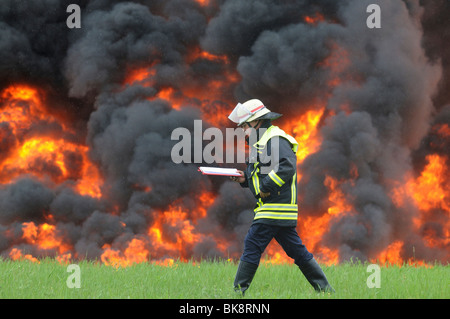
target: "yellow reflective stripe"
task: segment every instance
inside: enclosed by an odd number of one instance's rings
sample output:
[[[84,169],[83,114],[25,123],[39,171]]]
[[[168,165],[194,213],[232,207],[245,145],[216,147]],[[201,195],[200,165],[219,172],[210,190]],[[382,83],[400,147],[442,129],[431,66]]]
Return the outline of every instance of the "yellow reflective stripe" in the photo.
[[[269,175],[268,175],[271,179],[272,181],[276,183],[280,188],[282,185],[278,179],[269,173]]]
[[[272,203],[267,203],[262,206],[255,209],[255,219],[264,218],[274,219],[297,220],[298,214],[298,207],[296,204]]]
[[[286,183],[272,170],[268,175],[276,184],[280,187]]]
[[[258,168],[259,164],[259,162],[256,162],[254,165],[253,172],[252,170],[251,176],[253,176],[255,172]]]
[[[262,206],[254,210],[257,212],[264,211],[286,212],[297,211],[298,209],[297,207],[293,208],[279,207],[265,207],[265,205]]]
[[[297,207],[297,205],[296,204],[280,203],[266,203],[265,206],[280,207]]]
[[[255,215],[254,219],[264,218],[275,219],[297,220],[298,214],[298,207],[297,205],[277,203],[267,203],[255,209]]]
[[[295,204],[281,204],[267,203],[262,206],[255,209],[256,214],[257,213],[263,211],[286,212],[295,211],[297,212],[298,210],[298,206]]]
[[[264,212],[259,212],[258,214],[257,212],[254,218],[255,219],[265,218],[276,219],[280,219],[297,220],[298,214],[296,213],[284,213]]]
[[[259,178],[257,174],[259,172],[259,168],[257,166],[258,163],[255,163],[256,167],[252,173],[252,179],[255,190],[255,194],[257,195],[260,193],[259,182]],[[262,200],[260,197],[257,202],[258,207],[261,207],[263,204]],[[255,171],[256,169],[256,173]]]
[[[296,183],[296,173],[295,173],[292,179],[291,188],[291,204],[295,204],[296,202],[296,185],[295,187]]]
[[[260,193],[259,183],[259,179],[257,173],[259,169],[257,169],[257,172],[252,176],[253,184],[255,188],[255,193],[258,194]]]

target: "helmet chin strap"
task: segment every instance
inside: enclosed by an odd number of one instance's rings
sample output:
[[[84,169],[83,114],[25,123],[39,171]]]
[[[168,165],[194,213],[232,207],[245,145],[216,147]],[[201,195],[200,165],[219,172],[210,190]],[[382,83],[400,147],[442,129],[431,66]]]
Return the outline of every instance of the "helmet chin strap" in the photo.
[[[262,120],[258,120],[256,124],[254,125],[256,126],[251,126],[249,122],[248,125],[252,128],[257,129],[260,124],[261,124]]]
[[[262,120],[258,120],[254,126],[253,126],[249,123],[247,123],[250,128],[257,130],[262,122],[264,121]],[[245,139],[248,145],[249,139],[249,135],[251,134],[246,134]]]

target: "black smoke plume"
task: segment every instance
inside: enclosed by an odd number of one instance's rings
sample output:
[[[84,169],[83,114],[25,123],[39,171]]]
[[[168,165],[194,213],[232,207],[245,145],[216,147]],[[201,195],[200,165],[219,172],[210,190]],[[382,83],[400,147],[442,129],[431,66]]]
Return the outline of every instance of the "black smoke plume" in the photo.
[[[41,168],[50,178],[38,178],[33,171],[0,184],[0,254],[7,257],[15,247],[36,257],[58,254],[57,250],[38,249],[22,239],[24,223],[33,222],[37,225],[46,222],[54,224],[75,258],[99,259],[106,246],[123,250],[133,238],[147,238],[146,247],[152,255],[153,245],[147,233],[162,212],[174,206],[183,208],[201,240],[190,246],[184,258],[239,258],[245,231],[251,223],[253,200],[250,193],[225,179],[201,176],[195,163],[175,164],[171,159],[172,131],[180,126],[193,131],[194,119],[204,119],[204,127],[232,125],[226,118],[236,103],[259,97],[271,110],[285,114],[279,123],[281,127],[311,109],[325,107],[327,117],[318,125],[322,145],[298,166],[303,178],[299,181],[300,223],[308,216],[319,217],[325,213],[329,204],[329,191],[324,182],[327,175],[335,179],[353,209],[332,220],[319,245],[339,251],[339,261],[357,258],[364,260],[373,259],[392,242],[404,241],[402,257],[418,259],[448,261],[448,212],[443,209],[433,212],[434,220],[423,226],[422,233],[431,230],[446,244],[430,248],[414,229],[413,220],[421,214],[413,203],[395,204],[391,196],[396,185],[405,183],[409,173],[416,177],[426,164],[427,154],[442,154],[449,168],[448,138],[436,133],[436,125],[448,126],[450,101],[449,2],[444,0],[376,1],[336,1],[210,0],[203,3],[193,0],[137,1],[25,1],[3,0],[0,9],[0,92],[11,86],[23,84],[36,88],[41,93],[46,112],[61,121],[44,120],[16,133],[8,121],[0,122],[0,164],[29,137],[49,134],[89,148],[88,155],[102,176],[101,197],[81,195],[72,187],[78,178],[74,172],[72,180],[63,182],[52,181],[54,167],[42,163]],[[376,2],[381,8],[382,29],[368,29],[366,6]],[[81,29],[68,29],[66,8],[72,2],[81,7]],[[197,218],[203,192],[211,194],[213,200],[203,218]],[[127,83],[129,73],[143,68],[149,71],[146,79]],[[81,166],[79,154],[67,154],[66,163],[75,172]],[[160,98],[158,93],[172,87],[174,98],[182,104],[175,108],[171,99]],[[167,236],[176,236],[182,225],[167,226]],[[0,112],[5,109],[9,99],[1,97]],[[316,23],[307,23],[306,16],[320,17]],[[199,50],[213,57],[195,55]],[[214,83],[221,83],[220,89],[213,88]]]

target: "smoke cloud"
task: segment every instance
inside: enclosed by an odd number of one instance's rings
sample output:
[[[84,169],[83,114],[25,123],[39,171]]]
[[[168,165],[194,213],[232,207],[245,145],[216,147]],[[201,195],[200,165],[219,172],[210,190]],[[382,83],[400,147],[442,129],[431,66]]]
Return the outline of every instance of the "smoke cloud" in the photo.
[[[450,10],[449,1],[376,1],[382,11],[382,29],[368,29],[366,7],[375,1],[331,1],[212,0],[203,2],[191,0],[149,1],[81,1],[81,29],[69,29],[66,24],[68,1],[21,2],[5,0],[0,9],[0,92],[24,84],[34,88],[44,117],[26,124],[12,118],[11,103],[29,117],[38,101],[0,93],[0,147],[0,255],[7,257],[16,248],[37,257],[62,254],[61,248],[39,246],[35,235],[26,238],[24,223],[56,225],[56,237],[69,247],[72,258],[100,259],[108,248],[124,252],[134,239],[142,240],[153,258],[226,258],[239,256],[246,231],[252,221],[253,195],[223,178],[202,176],[197,170],[197,164],[176,164],[171,161],[172,131],[182,126],[193,132],[194,120],[203,119],[203,128],[231,126],[226,118],[236,103],[259,97],[271,110],[284,114],[277,124],[286,128],[309,111],[324,111],[317,128],[320,146],[299,163],[300,226],[310,218],[323,218],[332,204],[332,192],[340,192],[348,205],[341,213],[330,217],[327,228],[311,248],[321,258],[324,246],[338,252],[338,261],[374,259],[392,243],[403,242],[401,254],[404,261],[413,256],[418,259],[448,261],[448,207],[442,206],[425,211],[412,202],[394,200],[392,194],[424,170],[432,153],[440,155],[449,171],[448,136],[443,133],[450,123],[450,54],[446,21]],[[64,141],[65,145],[76,145],[76,150],[62,149],[63,159],[39,157],[30,164],[27,172],[8,161],[26,141],[43,137]],[[78,187],[89,177],[87,161],[99,171],[99,196],[80,192]],[[428,220],[417,227],[417,220]],[[332,190],[329,180],[337,182]]]

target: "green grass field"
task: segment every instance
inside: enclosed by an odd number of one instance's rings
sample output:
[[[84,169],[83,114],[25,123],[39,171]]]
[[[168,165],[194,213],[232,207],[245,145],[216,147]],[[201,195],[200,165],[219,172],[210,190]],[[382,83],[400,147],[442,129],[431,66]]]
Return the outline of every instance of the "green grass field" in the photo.
[[[225,262],[176,263],[168,267],[145,263],[138,264],[125,268],[116,268],[92,262],[83,261],[78,263],[80,272],[80,288],[69,288],[66,282],[72,273],[67,271],[67,265],[62,265],[53,259],[45,259],[37,263],[24,260],[20,261],[4,260],[0,259],[0,298],[42,298],[46,299],[81,298],[107,299],[111,298],[192,299],[238,299],[243,298],[234,292],[232,287],[237,264],[233,262]],[[400,267],[394,266],[380,267],[380,288],[368,288],[366,282],[371,273],[367,271],[367,264],[345,264],[323,268],[336,293],[332,294],[315,293],[298,268],[290,264],[274,265],[262,263],[259,267],[253,282],[245,297],[254,299],[331,298],[360,299],[358,298],[381,299],[417,298],[450,299],[450,267],[437,264],[431,268],[407,266]]]

